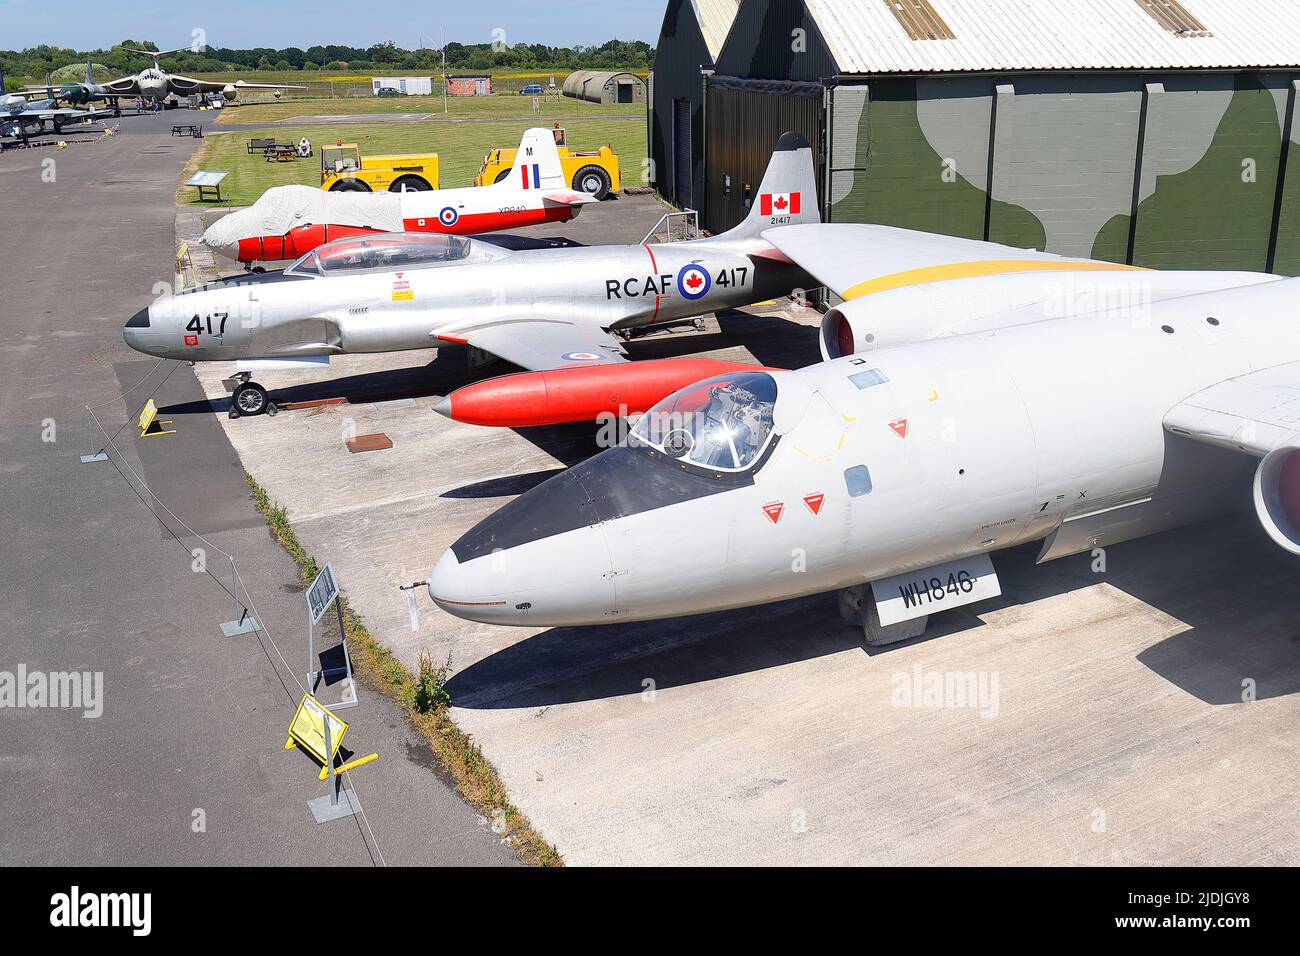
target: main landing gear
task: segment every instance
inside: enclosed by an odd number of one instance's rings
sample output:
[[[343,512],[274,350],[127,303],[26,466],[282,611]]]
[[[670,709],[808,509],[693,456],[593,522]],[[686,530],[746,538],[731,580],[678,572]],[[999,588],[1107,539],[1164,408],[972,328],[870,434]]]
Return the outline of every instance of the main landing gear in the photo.
[[[267,390],[258,383],[250,381],[251,373],[243,372],[226,381],[227,386],[232,388],[229,418],[252,417],[264,414],[274,416],[278,411],[277,405],[270,400]]]

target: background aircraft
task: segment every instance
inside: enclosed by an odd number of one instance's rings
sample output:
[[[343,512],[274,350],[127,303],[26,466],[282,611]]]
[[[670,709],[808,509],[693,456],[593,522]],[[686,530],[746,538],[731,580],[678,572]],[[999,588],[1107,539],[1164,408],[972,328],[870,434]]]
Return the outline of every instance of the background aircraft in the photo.
[[[512,174],[499,183],[481,187],[387,193],[327,192],[303,185],[269,188],[252,207],[232,213],[214,222],[205,232],[202,242],[220,253],[242,262],[292,260],[333,239],[384,232],[429,232],[465,235],[574,219],[584,205],[597,202],[596,196],[569,189],[552,130],[537,127],[523,133]]]
[[[123,49],[152,58],[154,64],[135,75],[109,81],[98,85],[98,97],[141,97],[148,100],[163,100],[169,95],[186,96],[197,94],[220,93],[228,100],[235,100],[239,91],[249,89],[305,89],[305,87],[282,84],[270,84],[248,83],[242,80],[230,83],[199,80],[164,71],[159,64],[160,58],[170,53],[185,52],[193,48],[187,47],[169,51],[148,51],[123,46]]]
[[[812,151],[803,137],[788,133],[778,142],[749,219],[719,237],[660,245],[588,247],[511,251],[481,240],[434,234],[385,234],[344,239],[322,246],[284,270],[219,283],[157,300],[132,318],[123,331],[127,344],[146,354],[186,361],[235,361],[243,382],[234,390],[232,414],[258,414],[269,407],[266,389],[248,380],[255,370],[327,364],[330,355],[419,349],[448,345],[471,346],[530,370],[626,362],[621,331],[747,305],[807,286],[807,273],[791,264],[756,256],[772,248],[760,233],[774,224],[818,221]]]
[[[54,132],[60,132],[65,124],[94,119],[98,114],[93,111],[88,111],[59,107],[56,98],[51,95],[41,100],[30,100],[24,95],[3,93],[3,70],[0,68],[0,136],[21,137],[25,141],[31,134],[43,132],[47,125]]]
[[[689,386],[647,412],[626,442],[527,492],[462,537],[438,562],[428,586],[433,600],[453,615],[481,622],[525,626],[569,626],[681,616],[840,590],[844,615],[862,623],[871,644],[885,644],[922,634],[929,614],[1000,594],[990,553],[1040,541],[1042,562],[1111,545],[1251,506],[1274,542],[1300,555],[1300,329],[1294,321],[1300,281],[1244,272],[1178,276],[876,226],[834,225],[768,230],[764,235],[783,253],[850,300],[827,324],[823,345],[844,355],[798,372],[737,372]],[[1120,277],[1151,294],[1112,308],[1089,292],[1083,311],[1070,306],[1072,282],[1115,291]],[[902,336],[907,313],[924,320],[904,344],[857,351],[872,331]],[[947,312],[906,311],[927,298],[955,306]],[[1160,297],[1181,282],[1218,290]],[[1000,282],[1009,290],[998,307],[991,292]]]
[[[113,93],[94,81],[92,61],[87,60],[84,82],[64,82],[57,93],[52,92],[48,79],[46,87],[28,87],[27,92],[46,92],[57,102],[67,103],[76,106],[83,106],[95,102],[111,103],[114,115],[120,115],[119,99],[125,96],[134,95],[125,93]]]

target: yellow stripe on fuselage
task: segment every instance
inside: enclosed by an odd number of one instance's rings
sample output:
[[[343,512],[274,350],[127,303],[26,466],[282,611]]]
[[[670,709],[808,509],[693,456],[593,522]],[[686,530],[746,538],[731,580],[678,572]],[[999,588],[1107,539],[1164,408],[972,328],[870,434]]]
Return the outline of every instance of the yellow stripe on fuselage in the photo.
[[[857,284],[846,290],[842,296],[847,301],[876,293],[919,284],[958,279],[1043,271],[1068,272],[1117,271],[1146,271],[1138,267],[1108,262],[1075,262],[1055,260],[990,260],[952,263],[925,267],[884,276]]]

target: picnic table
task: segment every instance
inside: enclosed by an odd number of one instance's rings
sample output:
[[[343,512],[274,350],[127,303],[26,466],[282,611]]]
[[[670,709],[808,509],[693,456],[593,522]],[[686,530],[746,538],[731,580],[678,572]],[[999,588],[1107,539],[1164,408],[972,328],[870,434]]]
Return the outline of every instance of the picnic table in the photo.
[[[197,138],[203,138],[202,125],[182,124],[172,126],[171,133],[172,136],[181,136],[188,135]]]
[[[264,150],[264,156],[267,162],[282,162],[293,161],[298,158],[298,151],[296,146],[291,144],[277,144],[267,146]]]
[[[248,154],[252,155],[258,152],[264,152],[267,147],[275,146],[277,141],[273,138],[253,138],[248,142],[247,149]]]

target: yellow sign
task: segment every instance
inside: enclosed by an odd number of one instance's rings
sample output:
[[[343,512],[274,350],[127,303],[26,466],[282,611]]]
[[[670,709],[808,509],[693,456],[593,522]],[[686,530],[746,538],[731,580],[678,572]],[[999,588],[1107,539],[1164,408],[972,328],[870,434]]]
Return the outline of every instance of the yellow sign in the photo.
[[[172,420],[157,420],[156,416],[158,412],[155,401],[151,398],[142,411],[138,420],[138,425],[141,431],[141,438],[148,438],[175,434],[175,430],[168,430],[164,427],[172,424]]]
[[[289,728],[290,736],[285,745],[286,750],[293,749],[296,743],[322,763],[326,770],[337,752],[349,725],[337,717],[310,694],[304,694]],[[330,735],[330,751],[328,756],[325,751],[325,719],[329,719]]]
[[[396,290],[392,292],[392,301],[396,302],[405,301],[413,301],[414,295],[412,290],[406,289],[408,290]]]

